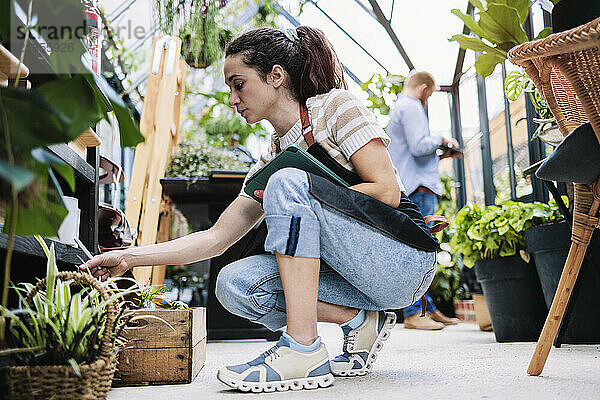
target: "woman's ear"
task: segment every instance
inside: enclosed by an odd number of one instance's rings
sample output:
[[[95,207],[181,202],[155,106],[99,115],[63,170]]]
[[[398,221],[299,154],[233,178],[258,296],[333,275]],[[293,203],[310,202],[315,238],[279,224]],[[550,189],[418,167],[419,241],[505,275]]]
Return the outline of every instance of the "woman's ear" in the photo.
[[[274,88],[276,88],[280,87],[284,84],[285,80],[285,70],[279,64],[275,64],[272,69],[272,71],[268,74],[267,78],[267,82],[272,84]]]

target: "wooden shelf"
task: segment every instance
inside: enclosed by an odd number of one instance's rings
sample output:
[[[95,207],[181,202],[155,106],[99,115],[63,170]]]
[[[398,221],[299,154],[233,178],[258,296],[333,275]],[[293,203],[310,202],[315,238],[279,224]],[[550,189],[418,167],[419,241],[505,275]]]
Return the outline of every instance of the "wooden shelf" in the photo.
[[[81,264],[80,256],[83,261],[87,259],[84,253],[79,249],[56,240],[44,238],[44,240],[48,246],[54,244],[57,261],[77,265]],[[35,256],[46,259],[46,256],[42,248],[38,242],[34,237],[16,236],[14,246],[14,252],[22,254]],[[0,249],[6,249],[8,242],[8,235],[0,232]]]
[[[76,172],[77,172],[89,182],[91,183],[95,182],[96,178],[96,174],[94,168],[77,154],[77,153],[66,144],[61,143],[49,146],[48,145],[48,149],[55,155],[73,167]]]
[[[4,46],[0,45],[0,71],[9,78],[16,78],[18,72],[20,69],[21,77],[24,78],[29,75],[29,69],[23,64],[19,64],[19,59],[10,52]]]
[[[88,146],[89,147],[96,147],[101,145],[101,139],[96,134],[93,129],[89,128],[88,129],[72,141],[67,144],[72,149],[83,159],[85,159]]]

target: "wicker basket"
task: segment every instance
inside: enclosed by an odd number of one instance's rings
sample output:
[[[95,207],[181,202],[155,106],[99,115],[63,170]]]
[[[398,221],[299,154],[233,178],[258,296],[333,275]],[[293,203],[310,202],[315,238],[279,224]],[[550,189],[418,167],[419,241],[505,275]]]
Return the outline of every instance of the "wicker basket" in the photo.
[[[116,319],[116,307],[114,302],[107,305],[107,320],[100,346],[100,356],[92,363],[79,365],[81,376],[77,376],[71,366],[63,365],[41,366],[18,366],[5,368],[3,372],[6,392],[0,397],[8,399],[66,399],[70,400],[81,399],[105,399],[110,388],[116,367],[116,354],[113,350],[113,344],[110,339]],[[64,281],[71,280],[75,283],[83,284],[91,286],[99,292],[103,299],[107,300],[110,296],[100,282],[89,275],[75,272],[59,272],[56,278]],[[27,296],[27,301],[30,302],[37,291],[45,287],[46,280],[42,279]]]

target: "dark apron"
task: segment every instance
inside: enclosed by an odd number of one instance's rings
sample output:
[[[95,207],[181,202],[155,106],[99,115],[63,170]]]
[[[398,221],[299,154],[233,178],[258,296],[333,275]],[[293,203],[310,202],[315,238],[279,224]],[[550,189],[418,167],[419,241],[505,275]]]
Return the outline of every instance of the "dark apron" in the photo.
[[[363,193],[337,185],[326,179],[308,172],[311,195],[321,203],[373,227],[403,243],[415,248],[429,252],[436,252],[440,244],[431,233],[418,207],[403,192],[399,207],[394,208]],[[352,186],[363,182],[358,174],[345,168],[329,155],[326,150],[314,141],[308,111],[305,106],[301,106],[300,111],[303,135],[308,146],[307,151],[344,180]],[[264,220],[260,226],[251,233],[254,237],[250,239],[242,253],[243,257],[265,253],[264,244],[267,233],[266,224]]]

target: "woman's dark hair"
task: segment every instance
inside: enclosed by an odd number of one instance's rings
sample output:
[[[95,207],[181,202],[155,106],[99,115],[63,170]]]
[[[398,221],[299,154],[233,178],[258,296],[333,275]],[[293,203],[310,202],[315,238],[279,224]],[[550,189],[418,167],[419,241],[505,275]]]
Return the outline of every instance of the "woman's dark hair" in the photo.
[[[307,98],[320,94],[326,93],[335,88],[347,88],[343,75],[343,69],[331,44],[320,30],[304,26],[296,27],[297,39],[291,38],[281,31],[276,29],[267,27],[255,29],[242,34],[230,42],[227,46],[225,52],[226,57],[240,54],[244,63],[250,67],[254,68],[265,81],[267,74],[271,72],[274,65],[279,64],[288,74],[292,83],[288,87],[299,102],[305,104]]]

